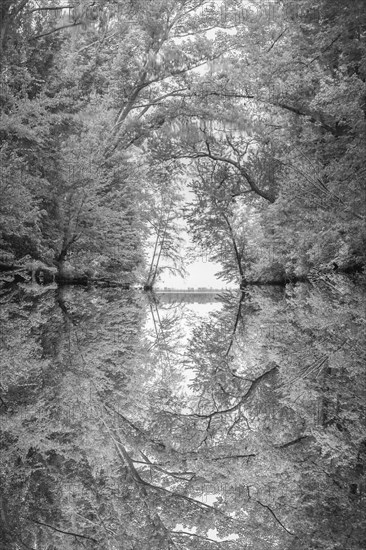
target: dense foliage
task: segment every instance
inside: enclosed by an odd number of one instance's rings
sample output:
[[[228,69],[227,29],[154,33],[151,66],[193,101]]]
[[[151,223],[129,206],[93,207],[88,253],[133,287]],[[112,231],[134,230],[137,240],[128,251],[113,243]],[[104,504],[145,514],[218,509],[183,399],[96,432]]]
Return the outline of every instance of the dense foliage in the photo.
[[[192,208],[185,212],[195,241],[223,263],[223,276],[232,280],[235,269],[238,278],[265,281],[305,276],[314,268],[359,269],[364,263],[365,235],[365,188],[364,179],[366,95],[366,23],[363,3],[303,0],[296,2],[257,3],[225,2],[152,0],[143,3],[120,0],[111,3],[78,1],[71,6],[46,0],[1,3],[1,109],[0,127],[1,151],[1,252],[3,265],[35,260],[66,274],[72,268],[90,275],[143,273],[146,243],[158,242],[173,268],[178,269],[173,221],[180,217],[176,193],[188,182],[193,192]],[[148,283],[154,282],[160,266],[155,266]]]
[[[208,318],[198,318],[192,301],[178,305],[165,300],[149,303],[142,293],[112,289],[70,289],[46,290],[27,286],[2,293],[2,339],[0,403],[1,486],[0,547],[5,550],[93,548],[152,550],[216,548],[234,550],[251,549],[362,550],[366,539],[365,510],[365,357],[364,284],[356,285],[340,275],[313,283],[282,287],[254,287],[246,292],[223,295]]]
[[[366,23],[364,3],[325,0],[288,2],[181,0],[77,0],[70,5],[58,0],[2,0],[0,8],[0,167],[0,268],[6,281],[1,290],[0,441],[0,550],[69,550],[77,548],[119,550],[244,550],[362,550],[365,546],[365,300],[364,282],[329,271],[358,271],[365,265]],[[132,290],[12,284],[13,280],[41,282],[40,273],[57,275],[59,282],[95,281],[119,284],[144,283],[150,290],[163,270],[184,272],[181,251],[183,227],[190,232],[194,246],[188,257],[202,256],[222,264],[221,278],[238,284],[238,292],[224,294],[208,318],[197,318],[193,302],[180,305]],[[280,286],[247,284],[273,282]]]

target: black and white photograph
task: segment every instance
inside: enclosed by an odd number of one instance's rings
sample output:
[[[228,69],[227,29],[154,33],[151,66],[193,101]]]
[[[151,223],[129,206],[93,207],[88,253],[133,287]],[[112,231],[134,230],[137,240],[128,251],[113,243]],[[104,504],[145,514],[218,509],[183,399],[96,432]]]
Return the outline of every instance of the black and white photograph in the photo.
[[[0,0],[0,550],[366,550],[366,0]]]

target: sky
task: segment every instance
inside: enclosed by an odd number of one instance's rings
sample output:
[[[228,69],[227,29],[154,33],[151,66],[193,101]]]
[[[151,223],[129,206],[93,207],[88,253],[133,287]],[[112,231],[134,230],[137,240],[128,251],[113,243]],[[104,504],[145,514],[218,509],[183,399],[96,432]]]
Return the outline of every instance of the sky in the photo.
[[[185,289],[192,288],[196,289],[201,287],[206,288],[220,289],[233,288],[233,286],[216,277],[215,273],[222,271],[222,264],[208,261],[207,254],[202,253],[202,259],[197,259],[194,261],[184,262],[184,266],[187,272],[187,276],[183,278],[177,275],[170,274],[168,270],[160,275],[159,280],[156,285],[156,288],[160,289],[165,287],[175,289]],[[180,236],[184,238],[185,244],[182,248],[182,256],[190,249],[194,250],[195,246],[187,229],[187,225],[182,219],[179,220],[180,228]],[[185,184],[181,190],[183,195],[185,204],[188,205],[193,201],[194,195],[188,185],[190,177],[186,175]]]
[[[168,273],[162,275],[156,288],[162,288],[166,287],[168,288],[185,289],[192,288],[196,289],[201,287],[219,289],[227,288],[228,286],[225,282],[219,279],[214,275],[222,269],[221,264],[206,261],[196,261],[191,264],[185,266],[188,273],[187,277],[184,279],[178,276],[174,276]]]

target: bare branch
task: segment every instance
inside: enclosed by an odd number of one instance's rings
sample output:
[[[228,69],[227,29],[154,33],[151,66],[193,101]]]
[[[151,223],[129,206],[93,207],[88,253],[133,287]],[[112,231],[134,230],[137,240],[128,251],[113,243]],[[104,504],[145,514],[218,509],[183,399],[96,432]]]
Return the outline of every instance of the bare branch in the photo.
[[[278,518],[271,508],[267,505],[264,504],[257,500],[256,502],[261,506],[264,508],[268,509],[268,510],[274,518],[285,531],[292,536],[295,536],[295,533],[293,533],[287,529],[284,525]]]

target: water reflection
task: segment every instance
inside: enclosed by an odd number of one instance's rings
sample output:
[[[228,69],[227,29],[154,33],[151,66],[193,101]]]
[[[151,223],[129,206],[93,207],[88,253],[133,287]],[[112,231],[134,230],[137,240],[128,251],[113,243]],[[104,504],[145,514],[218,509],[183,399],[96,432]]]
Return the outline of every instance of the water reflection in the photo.
[[[112,289],[65,289],[16,288],[2,293],[2,341],[0,410],[1,416],[1,481],[0,548],[62,548],[155,549],[215,547],[233,549],[360,549],[365,547],[365,497],[364,492],[366,449],[365,426],[365,283],[339,276],[290,287],[253,287],[244,291],[204,297],[155,295]]]

